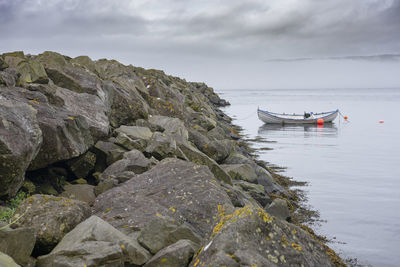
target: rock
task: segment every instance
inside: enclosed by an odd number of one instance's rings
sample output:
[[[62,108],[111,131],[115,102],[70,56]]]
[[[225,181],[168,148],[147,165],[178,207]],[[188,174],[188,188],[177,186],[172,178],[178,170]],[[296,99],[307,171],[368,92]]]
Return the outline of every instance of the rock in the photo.
[[[99,141],[95,144],[94,149],[96,156],[97,161],[96,164],[96,171],[101,172],[103,172],[107,167],[108,166],[119,160],[123,158],[123,154],[127,151],[119,146],[111,142]]]
[[[67,164],[68,164],[72,172],[76,177],[81,178],[86,178],[94,169],[96,162],[96,155],[89,151],[87,152],[81,156],[75,159],[70,160]]]
[[[63,250],[43,256],[38,258],[37,267],[46,267],[61,266],[65,267],[88,266],[124,267],[124,259],[121,247],[108,242],[100,241],[88,241],[80,243],[69,249]]]
[[[93,73],[96,73],[95,63],[87,56],[79,56],[70,60],[71,63],[74,64],[76,64],[85,67],[85,68]]]
[[[14,260],[9,256],[1,252],[0,253],[0,266],[3,267],[20,267],[20,265],[16,264]]]
[[[235,184],[236,185],[240,187],[246,192],[254,199],[263,207],[264,207],[272,202],[271,198],[265,193],[265,190],[263,186],[258,184],[254,184],[243,181],[236,181]]]
[[[17,263],[23,266],[27,266],[31,261],[30,256],[32,252],[35,245],[36,237],[34,228],[23,228],[13,229],[7,228],[0,231],[0,252],[4,253],[8,255],[14,259]],[[3,266],[0,261],[0,266]]]
[[[110,103],[107,103],[110,101],[109,97],[110,92],[106,92],[105,89],[101,90],[101,85],[97,86],[93,90],[97,89],[97,94],[95,95],[87,93],[79,93],[69,90],[55,86],[55,92],[51,97],[57,97],[63,100],[63,108],[69,111],[79,115],[85,118],[89,127],[91,135],[94,137],[95,141],[105,138],[109,135],[109,126],[110,122],[108,116],[110,112]]]
[[[60,197],[56,197],[48,195],[33,195],[22,202],[12,220],[22,217],[15,223],[15,227],[32,227],[35,229],[37,237],[35,248],[36,254],[44,254],[49,252],[63,237],[67,233],[82,221],[89,217],[91,212],[89,206],[83,202]]]
[[[209,138],[202,134],[197,130],[189,130],[189,140],[193,142],[200,151],[201,151],[214,160],[219,163],[223,162],[233,151],[235,146],[234,141],[225,139],[221,140],[210,140]]]
[[[8,68],[8,65],[0,55],[0,71],[2,71],[7,68]]]
[[[257,175],[254,170],[252,166],[248,164],[224,164],[226,165],[221,165],[221,166],[233,179],[246,181],[250,183],[257,183]]]
[[[214,175],[220,181],[228,184],[232,184],[231,179],[231,178],[216,162],[200,151],[196,148],[189,144],[180,143],[179,146],[180,149],[189,160],[197,164],[202,165],[206,165]]]
[[[113,178],[109,177],[107,180],[103,180],[95,187],[94,191],[96,196],[97,196],[111,189],[119,184],[119,181],[115,178],[117,177]]]
[[[216,127],[217,124],[216,121],[208,117],[207,117],[200,112],[192,112],[191,114],[190,112],[188,119],[194,124],[196,124],[209,131]]]
[[[37,111],[23,102],[20,98],[16,98],[7,88],[0,89],[0,185],[0,197],[14,196],[22,185],[24,180],[24,174],[29,165],[38,153],[42,142],[42,132],[40,129],[38,121],[36,118]]]
[[[171,136],[177,143],[187,143],[188,139],[188,132],[184,124],[180,119],[163,116],[153,116],[148,119],[149,123],[165,129],[164,134]]]
[[[265,169],[259,166],[255,166],[255,170],[258,178],[257,177],[258,184],[259,184],[263,185],[266,193],[269,194],[273,193],[276,194],[280,194],[287,195],[287,191],[280,185],[276,182],[270,173]]]
[[[165,248],[160,251],[149,260],[144,266],[147,267],[156,267],[160,266],[171,267],[176,267],[187,266],[192,258],[198,246],[192,242],[188,240],[181,240]]]
[[[125,134],[129,137],[134,140],[138,139],[149,140],[152,136],[153,133],[151,132],[149,128],[145,127],[133,126],[129,126],[123,125],[114,131],[117,133],[121,133],[121,132]]]
[[[83,184],[87,184],[87,180],[86,180],[82,178],[77,178],[79,179],[76,179],[72,181],[71,180],[71,184],[75,184],[74,185],[78,184],[82,185]]]
[[[14,87],[16,84],[16,82],[17,74],[15,69],[7,69],[3,71],[0,71],[0,86]]]
[[[93,140],[89,130],[89,127],[85,118],[74,113],[61,108],[50,105],[45,96],[39,92],[35,91],[29,91],[22,88],[5,88],[1,90],[2,99],[0,101],[9,100],[8,105],[11,103],[16,110],[17,114],[26,111],[28,117],[23,118],[28,122],[25,127],[29,126],[29,132],[28,137],[36,139],[39,146],[40,136],[36,127],[33,123],[38,122],[43,140],[39,151],[36,156],[31,162],[29,166],[29,170],[34,170],[46,167],[52,163],[76,157],[87,151],[89,147],[93,145]],[[29,139],[24,142],[18,142],[24,146],[29,145]],[[23,129],[17,134],[13,134],[13,138],[24,133]],[[1,113],[3,117],[8,113],[5,111]],[[12,118],[5,117],[6,120],[12,121]],[[22,135],[19,140],[25,140]],[[30,106],[24,108],[25,103]],[[6,133],[12,133],[11,129]],[[18,104],[13,103],[18,102]]]
[[[50,254],[38,258],[38,266],[85,266],[125,266],[124,263],[127,262],[134,265],[142,265],[150,258],[150,254],[133,239],[129,238],[106,222],[96,216],[93,216],[78,225],[62,239],[60,243],[52,250]]]
[[[273,200],[273,201],[270,205],[265,208],[266,211],[273,216],[277,217],[278,219],[285,220],[289,220],[290,218],[290,212],[287,204],[285,200],[277,198],[278,199]]]
[[[27,60],[27,61],[19,63],[17,67],[17,71],[20,75],[19,80],[19,82],[24,83],[35,83],[46,84],[50,81],[45,70],[43,66],[39,61],[35,60]]]
[[[226,164],[246,164],[253,165],[254,163],[252,160],[239,153],[235,151],[230,154],[228,158],[225,159],[223,163]]]
[[[185,222],[191,226],[195,232],[202,236],[210,232],[218,209],[218,205],[224,205],[229,210],[233,208],[229,198],[223,189],[219,186],[217,181],[207,167],[176,159],[169,158],[163,160],[150,170],[98,196],[95,202],[94,209],[94,213],[108,222],[118,229],[129,234],[132,234],[131,226],[142,229],[154,218],[161,215],[170,217],[181,223]]]
[[[143,228],[138,237],[138,241],[141,245],[147,249],[153,254],[155,254],[162,249],[182,239],[186,239],[198,244],[201,242],[201,238],[193,232],[191,228],[185,224],[180,224],[175,220],[169,217],[163,216],[158,216],[154,218]]]
[[[243,208],[237,209],[232,213],[220,212],[220,219],[218,224],[214,228],[213,232],[198,256],[193,259],[190,266],[206,266],[209,264],[217,262],[222,265],[230,266],[232,258],[241,266],[334,266],[326,252],[326,248],[315,240],[304,231],[298,227],[281,220],[276,220],[270,216],[261,208],[255,208],[247,206]],[[223,253],[229,257],[222,257]]]
[[[137,140],[132,139],[125,134],[121,132],[120,131],[114,141],[117,145],[127,150],[138,150],[143,152],[145,149],[147,145],[147,144],[146,140],[140,139],[135,139]]]
[[[121,173],[128,171],[133,172],[137,174],[140,174],[148,170],[151,166],[151,161],[144,156],[140,151],[136,150],[132,150],[123,154],[123,159],[117,161],[108,167],[100,176],[100,180],[106,180],[110,176],[116,176]]]
[[[182,159],[187,159],[186,157],[177,145],[175,140],[170,136],[163,133],[158,132],[154,132],[151,138],[148,142],[148,144],[145,150],[145,153],[154,157],[159,160],[170,157],[178,157]]]
[[[84,202],[85,202],[91,206],[94,202],[96,197],[94,193],[94,186],[85,184],[73,184],[71,185],[67,185],[64,187],[65,191],[60,195],[63,197],[78,200]]]

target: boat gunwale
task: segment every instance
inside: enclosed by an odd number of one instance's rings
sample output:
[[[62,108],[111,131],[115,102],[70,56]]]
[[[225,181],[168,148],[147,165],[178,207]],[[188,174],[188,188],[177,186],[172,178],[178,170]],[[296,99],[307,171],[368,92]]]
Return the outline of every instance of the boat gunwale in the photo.
[[[328,115],[318,118],[304,118],[300,119],[284,118],[275,115],[288,115],[292,116],[294,115],[278,113],[274,113],[267,111],[262,110],[258,108],[258,112],[260,112],[270,116],[281,120],[298,121],[310,121],[319,119],[323,119],[335,114],[339,112],[339,109],[332,111],[328,112],[312,113],[315,115],[319,115],[326,114]],[[303,115],[295,114],[295,116],[301,116]]]

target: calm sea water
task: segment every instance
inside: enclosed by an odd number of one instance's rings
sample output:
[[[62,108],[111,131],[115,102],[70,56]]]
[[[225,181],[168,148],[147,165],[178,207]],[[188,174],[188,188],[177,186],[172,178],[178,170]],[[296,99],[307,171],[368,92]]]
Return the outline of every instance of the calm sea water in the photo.
[[[226,113],[236,119],[234,123],[243,127],[250,138],[260,136],[277,143],[255,144],[259,147],[267,146],[274,149],[261,152],[261,159],[287,168],[284,174],[297,180],[309,182],[309,186],[305,188],[308,193],[309,204],[320,211],[321,219],[328,221],[317,228],[317,232],[331,238],[336,237],[337,242],[330,245],[344,257],[357,258],[360,263],[376,266],[400,266],[400,260],[400,89],[313,89],[307,90],[220,90],[221,97],[231,102],[231,106],[224,109]],[[258,106],[262,109],[282,113],[302,113],[306,111],[318,112],[338,109],[349,118],[348,124],[338,117],[333,125],[320,128],[313,126],[274,126],[264,125],[257,117],[256,110]]]

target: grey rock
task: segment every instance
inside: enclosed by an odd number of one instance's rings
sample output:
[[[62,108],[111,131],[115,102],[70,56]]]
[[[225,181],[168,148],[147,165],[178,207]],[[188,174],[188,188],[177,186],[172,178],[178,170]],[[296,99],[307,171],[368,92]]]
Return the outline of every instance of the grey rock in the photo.
[[[124,259],[121,247],[110,242],[98,241],[87,241],[85,242],[79,243],[71,248],[67,248],[44,256],[38,257],[37,267],[65,267],[88,266],[92,267],[96,266],[113,267],[124,267]]]
[[[265,190],[263,186],[258,184],[249,183],[244,181],[237,181],[236,180],[235,185],[240,187],[246,192],[254,199],[263,207],[264,207],[272,202],[271,198],[265,193]]]
[[[145,149],[147,145],[147,141],[143,139],[133,139],[126,135],[125,133],[119,132],[114,141],[114,143],[127,150],[138,150],[143,152]]]
[[[1,252],[0,253],[0,266],[3,267],[20,267],[20,265],[16,264],[14,260],[9,256]]]
[[[82,266],[85,264],[88,266],[100,265],[101,266],[124,266],[124,262],[136,265],[141,265],[148,261],[150,254],[133,239],[128,237],[97,216],[93,216],[78,225],[62,239],[60,243],[46,256],[39,257],[38,266],[53,266],[62,262],[66,264],[65,266]]]
[[[278,199],[273,200],[271,204],[265,208],[266,211],[273,216],[274,216],[282,220],[286,220],[290,219],[290,212],[287,204],[285,200],[277,198]]]
[[[232,184],[230,176],[213,160],[193,146],[189,144],[184,143],[180,143],[179,146],[180,149],[189,160],[197,164],[202,165],[206,165],[214,175],[220,181],[228,184]]]
[[[221,165],[221,166],[233,179],[246,181],[250,183],[257,183],[257,175],[252,166],[248,164],[224,164],[226,165]]]
[[[100,176],[100,180],[106,180],[113,176],[115,177],[124,172],[127,171],[133,172],[137,174],[140,174],[148,170],[152,166],[151,161],[144,156],[143,153],[137,150],[132,150],[123,154],[123,158],[115,162],[106,169]]]
[[[219,186],[217,181],[207,167],[176,159],[169,158],[163,160],[150,170],[98,196],[95,202],[94,209],[94,214],[104,219],[118,229],[128,234],[132,233],[131,226],[142,230],[148,222],[161,215],[171,217],[180,223],[185,222],[191,226],[196,233],[202,236],[211,231],[218,211],[218,205],[224,205],[228,211],[233,208],[229,198],[223,189]]]
[[[189,263],[198,247],[198,246],[189,240],[181,240],[161,250],[148,261],[144,266],[147,267],[156,267],[160,266],[171,267],[176,267],[187,266]]]
[[[147,249],[153,254],[155,254],[162,249],[182,239],[186,239],[198,244],[200,243],[201,239],[198,235],[194,233],[188,225],[179,223],[175,220],[169,217],[163,216],[157,216],[150,221],[141,231],[138,237],[138,242]]]
[[[7,228],[0,231],[0,251],[8,255],[14,259],[17,263],[21,265],[26,266],[30,264],[31,260],[30,256],[33,250],[35,243],[36,239],[35,230],[34,228],[23,228],[13,229]]]
[[[38,153],[42,142],[42,131],[40,130],[38,120],[36,119],[37,111],[27,104],[20,98],[16,97],[9,89],[3,88],[0,91],[0,185],[0,197],[14,196],[22,185],[24,180],[24,174],[29,165]]]
[[[213,233],[205,243],[205,246],[198,256],[193,259],[190,266],[206,266],[217,261],[224,264],[230,261],[222,256],[224,254],[233,259],[241,266],[302,266],[334,266],[326,252],[326,248],[315,240],[304,231],[298,227],[281,220],[276,220],[265,212],[262,208],[256,208],[249,206],[235,210],[232,214],[224,213],[220,218],[220,223],[214,229]]]
[[[151,138],[152,134],[151,130],[150,129],[146,127],[134,126],[129,126],[123,125],[114,131],[117,133],[123,133],[127,135],[129,137],[134,140],[139,139],[148,140]]]
[[[110,165],[119,160],[123,158],[123,154],[127,151],[119,146],[111,142],[102,141],[98,141],[95,145],[94,147],[94,151],[96,155],[97,160],[96,165],[96,171],[102,172]]]
[[[91,172],[94,170],[96,162],[96,155],[89,151],[75,159],[70,160],[67,164],[68,164],[71,170],[75,175],[76,177],[81,178],[86,178],[89,174]]]
[[[170,157],[177,157],[183,159],[187,159],[186,157],[177,145],[176,141],[170,136],[166,134],[158,132],[154,132],[151,138],[148,142],[148,144],[145,150],[145,153],[154,157],[159,160]]]
[[[180,143],[184,143],[188,142],[188,136],[189,138],[188,132],[184,124],[180,119],[163,116],[153,116],[148,119],[148,121],[152,124],[161,127],[165,129],[164,134],[165,134],[172,137],[176,142]]]
[[[90,216],[91,212],[88,204],[80,201],[73,200],[66,198],[58,197],[47,195],[33,195],[22,202],[12,220],[16,220],[17,218],[21,217],[15,224],[16,227],[31,227],[35,229],[37,240],[36,239],[35,251],[40,254],[47,253],[62,239],[64,235],[74,228],[78,224]]]
[[[60,195],[63,197],[68,198],[85,202],[90,205],[92,205],[93,204],[96,197],[94,193],[94,186],[86,184],[73,184],[71,185],[66,185],[64,188],[65,191]]]

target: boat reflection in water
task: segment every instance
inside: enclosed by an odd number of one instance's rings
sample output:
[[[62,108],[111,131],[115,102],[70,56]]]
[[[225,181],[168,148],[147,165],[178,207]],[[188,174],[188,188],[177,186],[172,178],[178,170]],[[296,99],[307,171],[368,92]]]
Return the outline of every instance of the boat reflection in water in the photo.
[[[288,125],[274,124],[265,124],[258,128],[258,135],[262,137],[274,137],[278,135],[281,137],[286,137],[284,136],[291,137],[298,136],[302,134],[306,137],[315,137],[319,136],[330,137],[337,137],[338,133],[338,129],[334,123],[327,123],[322,125],[308,124],[309,125],[301,124],[292,124]]]

